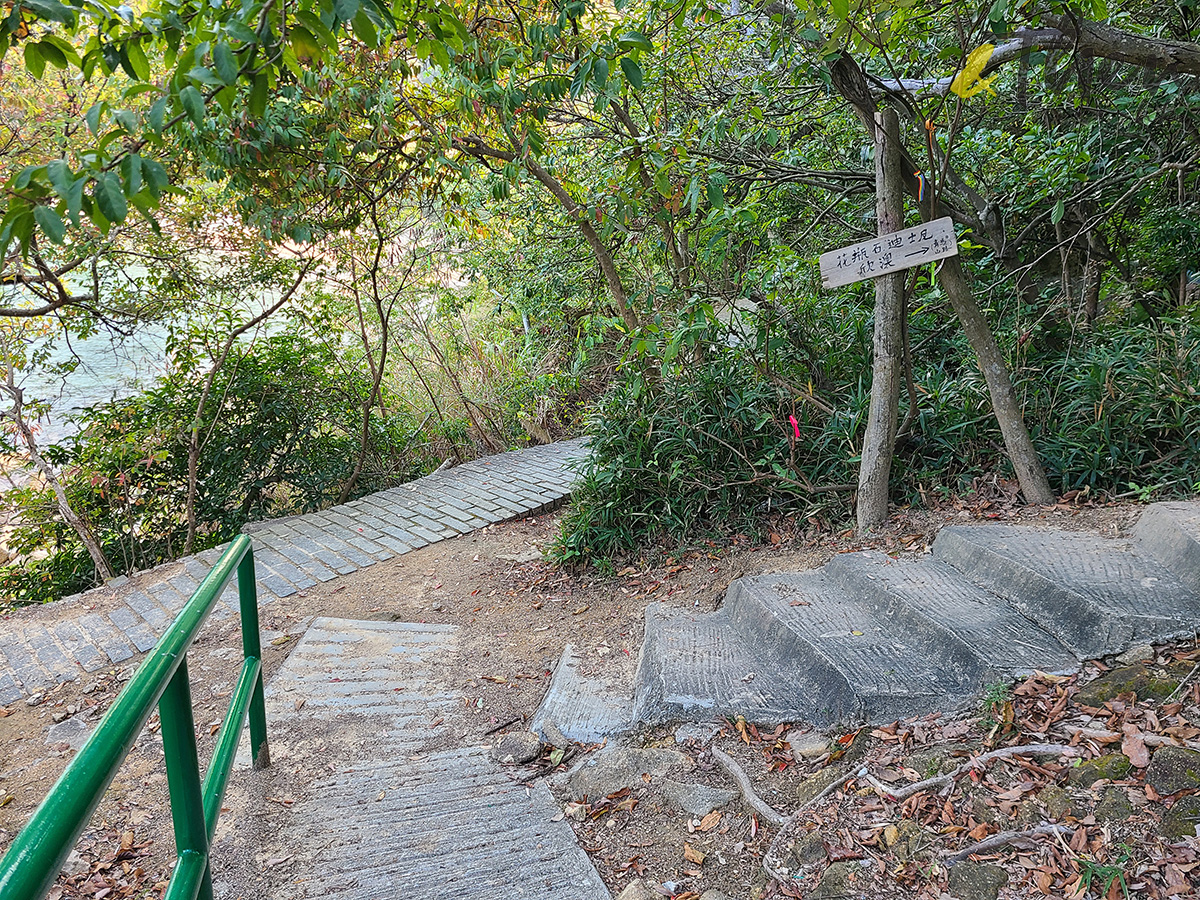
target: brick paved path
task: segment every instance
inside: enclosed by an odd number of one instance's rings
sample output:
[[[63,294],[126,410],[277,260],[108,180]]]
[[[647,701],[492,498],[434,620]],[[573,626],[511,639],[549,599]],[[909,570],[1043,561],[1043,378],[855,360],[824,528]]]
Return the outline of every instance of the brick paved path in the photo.
[[[488,525],[552,509],[568,497],[577,476],[572,465],[585,455],[581,439],[519,450],[477,460],[327,510],[246,526],[253,538],[260,605],[406,552]],[[0,704],[6,704],[151,649],[225,549],[223,545],[163,566],[110,581],[106,585],[51,605],[21,609],[0,624]],[[229,588],[212,615],[223,618],[237,613],[236,589]]]

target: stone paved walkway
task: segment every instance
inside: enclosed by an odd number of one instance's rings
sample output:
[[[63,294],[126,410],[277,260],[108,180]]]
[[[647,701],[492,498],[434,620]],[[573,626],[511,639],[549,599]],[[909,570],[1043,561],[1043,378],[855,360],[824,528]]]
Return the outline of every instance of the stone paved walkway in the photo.
[[[585,455],[581,439],[519,450],[476,460],[327,510],[246,526],[253,538],[260,605],[419,548],[488,525],[553,509],[568,497],[577,476],[573,464]],[[51,605],[21,609],[0,623],[0,704],[6,704],[150,650],[225,549],[223,544],[182,560],[112,581],[98,588]],[[227,589],[213,615],[224,618],[237,612],[236,587]]]

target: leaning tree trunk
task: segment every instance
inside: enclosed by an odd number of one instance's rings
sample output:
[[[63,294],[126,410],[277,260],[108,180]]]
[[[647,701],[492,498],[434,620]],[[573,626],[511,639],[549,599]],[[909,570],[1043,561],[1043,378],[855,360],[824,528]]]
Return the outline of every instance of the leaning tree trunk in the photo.
[[[856,512],[858,528],[864,530],[885,520],[888,513],[888,485],[897,429],[898,405],[903,357],[902,334],[902,319],[904,272],[899,271],[874,279],[875,297],[872,383],[868,418],[863,444],[859,475]],[[903,184],[901,176],[898,116],[894,110],[886,109],[875,115],[875,136],[876,201],[878,232],[880,237],[903,228]]]
[[[23,391],[13,383],[10,366],[9,383],[5,386],[13,401],[13,408],[7,415],[13,422],[21,436],[31,461],[55,494],[57,507],[63,519],[77,535],[89,554],[101,580],[106,581],[113,578],[115,574],[105,556],[98,540],[88,523],[73,510],[62,483],[50,466],[40,454],[34,434],[23,414]]]

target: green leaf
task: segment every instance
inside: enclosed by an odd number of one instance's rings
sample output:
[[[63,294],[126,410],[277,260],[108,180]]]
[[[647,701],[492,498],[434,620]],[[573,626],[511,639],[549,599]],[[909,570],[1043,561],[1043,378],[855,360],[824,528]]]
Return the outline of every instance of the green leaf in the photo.
[[[66,161],[62,159],[56,159],[48,163],[46,168],[47,178],[53,188],[58,195],[65,198],[70,187],[74,181],[72,173]]]
[[[298,60],[303,63],[308,63],[319,61],[322,54],[321,47],[310,31],[302,27],[296,27],[290,33],[290,45]]]
[[[673,193],[668,170],[665,168],[660,170],[655,174],[654,181],[654,186],[664,198],[670,198]]]
[[[155,160],[143,157],[141,167],[143,176],[151,193],[156,199],[160,197],[163,190],[169,186],[169,180],[165,168]]]
[[[598,89],[603,90],[607,85],[609,70],[609,63],[607,59],[603,58],[598,58],[594,63],[592,69],[593,78]]]
[[[634,49],[649,51],[653,51],[653,43],[645,35],[638,31],[629,31],[616,40],[618,47],[625,50]]]
[[[822,34],[814,28],[809,26],[800,31],[798,36],[801,41],[816,42],[823,41],[824,38]]]
[[[706,191],[710,206],[714,209],[722,209],[725,204],[725,199],[722,187],[714,181],[710,181],[707,186],[707,191]]]
[[[55,244],[61,244],[65,238],[66,229],[62,219],[53,208],[46,206],[37,206],[34,210],[33,214],[37,225],[46,236]]]
[[[156,133],[161,133],[164,126],[166,112],[169,98],[164,96],[153,103],[148,114],[148,123],[151,129]]]
[[[94,104],[89,108],[85,115],[85,121],[89,130],[93,135],[97,135],[99,131],[99,119],[104,107],[103,101]]]
[[[150,67],[140,41],[130,40],[126,45],[126,55],[136,78],[143,81],[150,79]]]
[[[223,41],[215,44],[212,51],[213,61],[213,67],[217,75],[225,85],[232,85],[237,81],[239,70],[235,55],[229,45]]]
[[[261,118],[265,112],[269,85],[268,75],[264,72],[259,72],[255,77],[249,100],[249,114],[256,119]]]
[[[627,56],[620,57],[620,66],[627,81],[634,89],[641,89],[644,82],[643,72],[639,64],[631,58]]]
[[[127,133],[133,135],[137,130],[137,116],[130,110],[123,109],[114,111],[112,115],[112,120]]]
[[[180,102],[184,110],[196,125],[200,125],[204,122],[205,107],[203,98],[199,91],[192,85],[186,85],[179,93]]]
[[[360,9],[353,19],[353,30],[356,36],[371,48],[378,47],[378,35],[375,27],[370,18],[365,10]]]
[[[140,192],[142,185],[142,173],[141,169],[142,159],[138,154],[130,154],[123,158],[119,167],[124,184],[124,194],[128,197],[132,197]]]
[[[849,0],[830,0],[831,11],[834,17],[840,20],[846,20],[849,15]]]
[[[109,222],[118,224],[124,220],[128,212],[128,208],[125,197],[122,192],[120,182],[116,175],[110,172],[100,176],[95,185],[93,192],[93,197],[100,211]]]
[[[1060,199],[1056,203],[1051,213],[1051,224],[1056,225],[1061,222],[1065,214],[1065,205],[1064,201]]]
[[[56,68],[61,70],[66,68],[67,64],[67,58],[61,49],[52,42],[47,40],[38,42],[37,46],[43,58]]]
[[[79,226],[79,217],[83,202],[83,190],[88,180],[85,175],[74,180],[67,188],[63,196],[65,200],[68,214],[75,226]]]
[[[25,44],[23,53],[26,70],[37,79],[41,79],[45,70],[46,61],[41,52],[40,47],[40,43],[30,43]]]
[[[334,14],[340,22],[348,22],[354,19],[360,10],[360,4],[359,0],[335,0],[333,8]]]
[[[41,19],[58,22],[73,28],[76,21],[76,13],[74,9],[56,0],[22,0],[21,5],[30,10]]]

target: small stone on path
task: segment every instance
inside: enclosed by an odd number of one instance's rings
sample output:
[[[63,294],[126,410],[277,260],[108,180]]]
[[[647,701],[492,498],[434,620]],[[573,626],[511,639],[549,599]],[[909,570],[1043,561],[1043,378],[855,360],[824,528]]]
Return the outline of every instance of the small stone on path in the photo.
[[[829,738],[817,732],[794,729],[789,731],[785,739],[790,746],[793,756],[799,756],[806,759],[813,759],[824,755],[829,752],[831,745]]]
[[[1194,790],[1200,787],[1200,752],[1174,747],[1160,747],[1154,753],[1146,773],[1146,783],[1161,795],[1166,796],[1186,790]]]
[[[92,732],[92,728],[86,723],[81,715],[76,715],[50,726],[45,743],[51,745],[66,743],[72,750],[78,751],[84,744]]]
[[[514,732],[501,735],[497,738],[491,752],[492,758],[499,763],[507,765],[522,764],[532,761],[540,755],[543,746],[538,736],[530,732]]]
[[[704,816],[711,812],[724,806],[733,800],[737,795],[736,791],[712,787],[706,785],[680,782],[667,779],[660,785],[665,799],[683,811],[693,816]]]
[[[615,748],[586,759],[582,765],[571,773],[568,779],[569,788],[575,800],[581,801],[587,798],[593,801],[603,798],[625,787],[637,787],[643,784],[643,774],[649,775],[651,779],[660,778],[672,770],[690,768],[690,758],[678,751],[661,748],[643,749]]]
[[[1007,871],[998,866],[975,863],[968,860],[960,863],[949,870],[948,885],[950,893],[957,900],[996,900],[1000,890],[1008,881]]]

